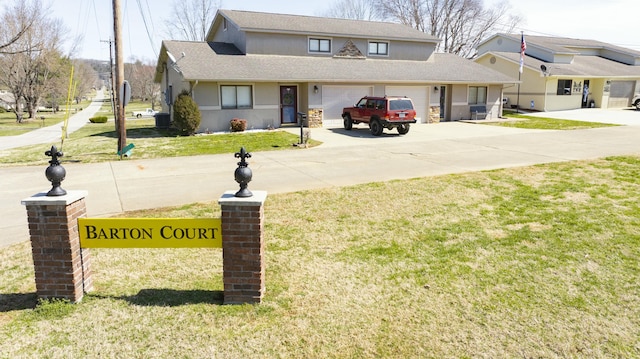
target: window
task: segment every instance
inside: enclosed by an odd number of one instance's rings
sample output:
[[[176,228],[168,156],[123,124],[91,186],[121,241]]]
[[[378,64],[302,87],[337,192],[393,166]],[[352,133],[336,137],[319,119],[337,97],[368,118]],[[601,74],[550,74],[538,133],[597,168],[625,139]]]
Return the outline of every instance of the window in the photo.
[[[249,109],[253,107],[252,98],[252,86],[248,85],[240,86],[230,86],[226,85],[221,87],[221,101],[222,109]]]
[[[469,89],[469,96],[468,103],[471,104],[485,104],[487,99],[487,87],[485,86],[470,86]]]
[[[558,79],[557,95],[571,95],[572,84],[572,80],[568,80]]]
[[[225,18],[223,18],[223,31],[226,31],[227,29],[227,19]]]
[[[331,51],[331,40],[327,39],[309,38],[309,52],[328,53],[332,52]]]
[[[386,42],[369,42],[369,54],[372,55],[388,55],[388,43]]]

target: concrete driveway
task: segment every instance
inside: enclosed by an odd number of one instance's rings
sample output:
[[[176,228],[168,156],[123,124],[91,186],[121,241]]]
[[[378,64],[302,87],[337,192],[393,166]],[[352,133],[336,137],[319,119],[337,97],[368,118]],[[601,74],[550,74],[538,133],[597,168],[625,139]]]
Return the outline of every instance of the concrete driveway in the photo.
[[[587,108],[583,120],[630,121],[631,125],[584,130],[566,131],[527,130],[458,122],[414,125],[406,136],[399,136],[396,131],[385,131],[381,137],[373,137],[363,124],[349,131],[337,127],[331,128],[311,129],[311,138],[324,142],[321,146],[313,148],[252,153],[249,163],[254,174],[248,189],[278,193],[391,180],[413,178],[573,160],[590,159],[613,155],[640,154],[640,112],[619,110],[603,112]],[[238,160],[231,154],[145,160],[130,159],[105,163],[85,164],[62,163],[68,172],[62,187],[68,190],[87,190],[87,212],[90,217],[108,216],[125,211],[179,205],[188,203],[217,201],[225,191],[239,189],[232,176]],[[0,247],[29,239],[25,209],[20,200],[51,188],[45,177],[43,167],[1,168],[0,217]],[[299,134],[299,128],[288,128],[292,133]],[[567,118],[567,110],[557,115]]]

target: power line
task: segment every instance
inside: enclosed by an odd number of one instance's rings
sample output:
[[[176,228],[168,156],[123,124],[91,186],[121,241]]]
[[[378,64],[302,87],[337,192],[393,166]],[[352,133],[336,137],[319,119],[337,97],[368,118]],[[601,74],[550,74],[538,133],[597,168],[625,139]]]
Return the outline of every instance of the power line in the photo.
[[[141,15],[150,44],[156,58],[158,57],[153,41],[146,18],[143,7],[142,8],[141,0],[137,0],[138,5]],[[148,6],[148,1],[147,3],[147,8]]]

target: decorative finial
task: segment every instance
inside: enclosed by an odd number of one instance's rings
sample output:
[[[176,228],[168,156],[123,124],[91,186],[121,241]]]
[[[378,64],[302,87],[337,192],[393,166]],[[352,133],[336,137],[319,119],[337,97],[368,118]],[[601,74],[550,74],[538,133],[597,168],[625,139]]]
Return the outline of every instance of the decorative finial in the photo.
[[[251,197],[253,194],[248,189],[248,182],[250,182],[252,178],[252,170],[248,167],[248,163],[246,162],[246,158],[251,158],[251,154],[247,152],[243,146],[240,151],[234,154],[235,158],[239,158],[242,160],[237,163],[238,167],[235,171],[235,180],[240,184],[240,189],[235,195],[235,197]]]
[[[66,174],[66,171],[63,166],[60,165],[58,158],[63,156],[63,153],[58,151],[56,147],[52,146],[50,150],[45,152],[45,156],[49,156],[52,158],[49,162],[50,165],[47,168],[45,172],[46,177],[52,184],[52,188],[47,194],[47,196],[62,196],[68,194],[65,190],[60,187],[61,183],[65,178]]]

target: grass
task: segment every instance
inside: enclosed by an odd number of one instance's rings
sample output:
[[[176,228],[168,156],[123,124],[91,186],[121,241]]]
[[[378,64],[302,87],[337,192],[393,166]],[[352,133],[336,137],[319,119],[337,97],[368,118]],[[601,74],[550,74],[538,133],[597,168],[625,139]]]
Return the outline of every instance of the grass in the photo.
[[[224,134],[190,136],[186,137],[177,136],[172,130],[156,129],[155,124],[155,119],[144,118],[139,120],[128,120],[126,125],[127,129],[127,143],[133,143],[135,147],[132,154],[132,158],[141,159],[200,155],[237,152],[243,145],[248,151],[259,151],[285,149],[291,149],[293,144],[299,142],[299,137],[284,131],[244,132]],[[88,124],[70,135],[61,146],[57,143],[58,148],[62,150],[64,154],[61,162],[91,163],[118,160],[117,149],[117,136],[114,121],[101,124]],[[0,166],[33,165],[47,165],[48,159],[43,153],[52,145],[40,144],[0,151]],[[311,140],[312,146],[320,142]]]
[[[508,112],[504,114],[505,118],[513,120],[482,123],[489,125],[507,127],[530,129],[555,130],[570,130],[585,129],[616,126],[619,125],[602,123],[581,121],[558,119],[533,116]]]
[[[174,250],[92,250],[95,290],[77,305],[56,301],[36,302],[29,243],[21,243],[0,251],[0,357],[268,358],[273,357],[320,358],[556,358],[640,357],[640,203],[640,156],[627,156],[426,178],[284,194],[270,195],[265,205],[266,277],[267,293],[262,305],[221,306],[221,250],[186,249]],[[219,206],[214,202],[126,214],[130,216],[219,216]]]
[[[16,120],[16,115],[12,112],[0,112],[0,136],[13,136],[18,135],[43,127],[54,125],[65,120],[66,116],[66,107],[61,106],[61,111],[54,113],[50,111],[38,111],[36,118],[30,119],[25,117],[29,114],[25,112],[23,121],[19,124]],[[79,104],[70,106],[71,114],[89,105],[90,101],[84,101]],[[40,118],[44,117],[44,121]]]

